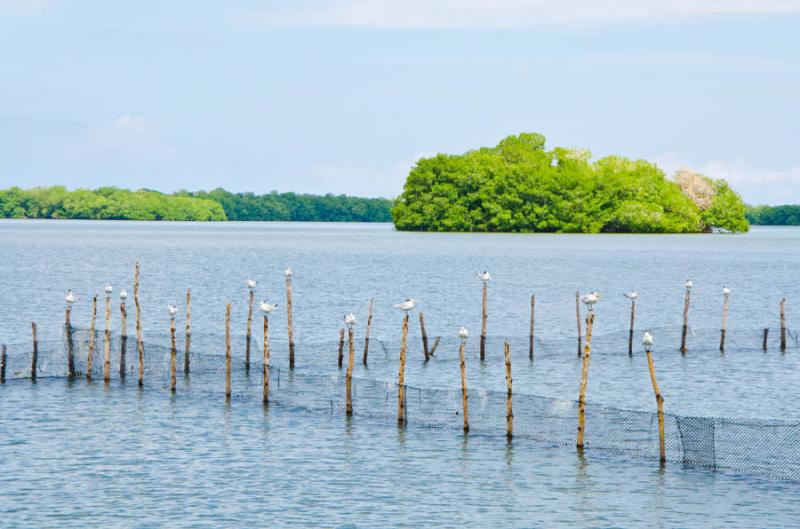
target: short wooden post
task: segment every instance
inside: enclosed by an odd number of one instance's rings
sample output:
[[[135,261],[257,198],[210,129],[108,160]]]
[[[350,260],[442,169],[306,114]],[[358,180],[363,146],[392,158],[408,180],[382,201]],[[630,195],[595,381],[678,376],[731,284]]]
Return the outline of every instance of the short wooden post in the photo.
[[[104,355],[103,374],[105,384],[110,382],[111,333],[111,307],[110,294],[107,290],[105,297],[105,318],[104,341]]]
[[[86,374],[87,380],[91,380],[92,376],[93,361],[95,345],[96,323],[97,296],[93,296],[92,303],[92,309],[89,336],[89,345],[87,361]]]
[[[120,346],[119,374],[121,379],[124,379],[126,375],[126,364],[127,342],[128,337],[127,334],[127,312],[126,301],[127,293],[125,297],[121,297],[120,308],[120,327],[121,331]]]
[[[352,378],[354,359],[354,332],[353,325],[348,325],[348,365],[346,373],[346,416],[351,417],[353,414],[352,391]]]
[[[38,349],[37,326],[35,322],[31,322],[32,334],[32,340],[33,344],[31,366],[31,381],[35,383],[37,376]]]
[[[505,372],[507,389],[506,410],[507,432],[507,439],[511,440],[513,436],[513,422],[512,399],[512,375],[510,353],[510,345],[508,341],[505,341],[504,345],[505,367]]]
[[[292,272],[290,268],[285,269],[286,294],[287,298],[287,327],[289,347],[289,368],[293,370],[295,363],[295,348],[293,326],[292,294]]]
[[[170,319],[170,390],[173,395],[176,391],[176,358],[177,354],[176,335],[175,316],[171,314]]]
[[[434,356],[436,349],[437,349],[440,342],[441,338],[442,337],[438,336],[436,337],[435,337],[434,341],[429,351],[430,356]]]
[[[269,401],[269,380],[270,372],[269,374],[270,360],[269,341],[268,337],[269,325],[268,317],[265,313],[263,317],[263,359],[262,382],[262,402],[267,405]]]
[[[691,289],[686,287],[683,315],[683,319],[681,339],[681,343],[680,352],[685,354],[687,351],[686,342],[688,330],[688,319],[690,303]]]
[[[184,368],[184,374],[189,374],[190,372],[191,335],[191,293],[190,289],[187,289],[186,296],[186,311],[185,334]]]
[[[782,352],[786,350],[786,345],[787,341],[786,338],[787,334],[786,330],[785,307],[785,298],[782,298],[780,302],[780,349]]]
[[[634,296],[631,300],[630,326],[629,331],[629,337],[628,344],[629,356],[632,356],[633,352],[633,341],[635,322],[635,316],[636,300]]]
[[[664,416],[663,405],[664,400],[661,394],[657,381],[652,358],[652,354],[649,347],[646,347],[646,354],[649,368],[650,376],[657,404],[659,436],[659,440],[660,460],[663,465],[666,461],[665,438]]]
[[[7,354],[7,349],[5,344],[0,344],[0,384],[5,383],[6,376]]]
[[[532,360],[534,359],[535,347],[534,335],[535,325],[535,295],[531,295],[530,306],[530,316],[529,339],[529,359]]]
[[[724,352],[725,348],[726,332],[728,315],[729,307],[729,294],[727,291],[723,293],[723,300],[722,317],[720,339],[720,344],[719,348],[720,352]]]
[[[343,358],[344,342],[345,330],[341,327],[339,331],[338,354],[338,367],[340,370],[343,366]]]
[[[582,336],[581,321],[580,298],[580,293],[576,291],[575,298],[576,311],[577,333],[577,352],[579,358],[582,354]]]
[[[764,328],[763,331],[762,346],[762,348],[765,352],[767,349],[769,328]]]
[[[231,358],[230,335],[231,304],[229,302],[226,306],[225,325],[225,365],[226,377],[225,396],[226,400],[230,400],[231,396]]]
[[[374,299],[371,298],[369,301],[367,322],[366,326],[365,337],[365,342],[362,362],[365,367],[367,364],[370,336],[373,316],[373,305]]]
[[[401,339],[400,354],[398,381],[398,424],[402,425],[406,423],[405,390],[405,367],[408,329],[409,321],[409,315],[407,312],[403,318]]]
[[[578,405],[578,420],[577,447],[581,450],[584,446],[585,422],[586,394],[588,383],[588,375],[591,351],[591,342],[594,319],[594,311],[590,309],[586,321],[586,341],[584,347]]]
[[[423,349],[424,359],[425,363],[429,361],[430,355],[428,345],[428,339],[425,327],[424,316],[423,312],[419,312],[419,318],[421,334]]]
[[[480,343],[480,360],[485,361],[485,346],[487,335],[488,304],[488,280],[482,280],[482,317]]]
[[[463,337],[459,348],[460,366],[462,397],[463,419],[463,429],[464,433],[468,433],[469,429],[468,397],[465,354],[466,338]]]
[[[144,347],[142,334],[141,315],[141,310],[139,296],[139,287],[140,263],[137,261],[135,265],[134,282],[134,300],[136,312],[136,330],[138,361],[138,384],[141,388],[143,385],[144,369]]]
[[[71,313],[72,303],[68,301],[65,311],[65,330],[67,345],[67,376],[71,378],[75,376],[74,340],[73,329],[71,323]]]
[[[245,357],[245,372],[249,374],[250,366],[250,354],[252,335],[252,324],[254,301],[254,290],[250,287],[249,292],[246,338]]]

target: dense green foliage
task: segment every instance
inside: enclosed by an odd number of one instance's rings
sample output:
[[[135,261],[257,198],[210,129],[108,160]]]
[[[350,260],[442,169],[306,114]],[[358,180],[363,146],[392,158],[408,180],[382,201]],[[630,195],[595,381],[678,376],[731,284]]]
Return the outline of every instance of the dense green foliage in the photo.
[[[248,193],[231,193],[220,188],[209,192],[181,192],[165,194],[150,190],[131,191],[107,186],[96,190],[79,189],[70,191],[61,186],[24,189],[16,187],[0,190],[0,218],[36,218],[211,221],[236,220],[279,221],[341,221],[386,222],[391,221],[390,210],[392,201],[381,198],[368,198],[328,195],[323,196],[275,192],[263,195]]]
[[[760,225],[800,225],[800,205],[791,205],[771,206],[762,205],[758,206],[748,206],[746,212],[747,219],[751,224]]]
[[[401,230],[438,231],[583,232],[694,233],[714,230],[747,231],[743,202],[723,181],[714,181],[698,175],[701,182],[716,193],[701,206],[676,183],[667,179],[662,171],[651,163],[612,156],[593,162],[588,151],[559,148],[545,151],[545,137],[529,133],[506,138],[493,148],[483,148],[460,155],[440,155],[419,160],[408,176],[403,192],[391,210],[395,226]]]

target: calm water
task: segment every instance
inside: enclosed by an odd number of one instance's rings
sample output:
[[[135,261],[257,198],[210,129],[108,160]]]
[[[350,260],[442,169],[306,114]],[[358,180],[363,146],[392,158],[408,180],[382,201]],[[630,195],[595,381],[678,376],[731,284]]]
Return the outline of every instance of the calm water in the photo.
[[[473,272],[491,270],[489,335],[512,341],[516,392],[575,399],[580,366],[575,354],[575,290],[597,289],[605,294],[597,312],[597,347],[590,376],[589,401],[631,409],[653,410],[653,400],[642,355],[626,356],[628,305],[621,292],[638,288],[637,328],[656,330],[656,367],[670,413],[784,419],[800,418],[789,397],[798,387],[797,343],[792,339],[787,354],[777,352],[778,301],[785,295],[790,330],[796,328],[800,229],[758,229],[744,236],[457,235],[396,233],[387,225],[254,224],[168,224],[0,221],[0,341],[10,344],[10,355],[28,345],[30,321],[38,322],[43,340],[60,340],[64,290],[71,287],[78,295],[73,322],[87,325],[90,299],[107,282],[132,291],[133,261],[141,260],[145,338],[164,343],[166,303],[180,303],[189,286],[193,294],[193,323],[197,333],[222,334],[225,302],[234,302],[234,333],[242,334],[246,315],[244,278],[259,278],[258,298],[274,299],[283,305],[271,323],[279,356],[285,331],[282,268],[293,266],[299,372],[335,371],[335,349],[310,345],[335,341],[344,312],[355,311],[362,333],[368,298],[376,298],[373,336],[389,342],[388,353],[376,347],[370,369],[357,368],[356,377],[394,380],[400,317],[390,305],[407,297],[419,298],[430,335],[452,337],[460,324],[468,326],[476,339],[480,328],[480,285]],[[132,383],[92,384],[55,378],[38,381],[12,380],[0,389],[0,518],[2,527],[261,527],[301,526],[344,527],[404,526],[601,527],[626,526],[787,527],[799,524],[800,484],[669,465],[663,470],[653,463],[590,449],[580,458],[572,449],[482,436],[463,437],[458,431],[423,428],[398,429],[392,422],[358,417],[349,422],[337,416],[234,400],[231,404],[181,391],[172,399],[157,383],[140,391]],[[422,366],[416,327],[412,325],[407,383],[426,387],[455,388],[458,384],[455,351],[447,338],[433,363]],[[504,385],[499,350],[494,346],[481,366],[470,348],[470,386],[498,390]],[[689,355],[677,354],[684,282],[688,276],[694,281]],[[731,286],[730,351],[721,356],[717,349],[723,285]],[[537,296],[537,357],[533,363],[526,357],[530,294]],[[769,352],[760,351],[760,328],[773,328]]]

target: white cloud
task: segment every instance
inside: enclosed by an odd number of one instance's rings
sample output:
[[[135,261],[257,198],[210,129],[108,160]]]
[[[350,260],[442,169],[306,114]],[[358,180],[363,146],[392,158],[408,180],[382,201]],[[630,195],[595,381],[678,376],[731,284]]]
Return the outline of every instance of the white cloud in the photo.
[[[158,124],[143,116],[124,115],[108,122],[97,125],[91,128],[86,136],[66,149],[66,154],[73,160],[96,157],[113,158],[155,158],[173,154],[163,143],[161,130]]]
[[[233,16],[239,21],[280,26],[333,26],[399,28],[517,27],[526,27],[546,25],[595,25],[603,23],[620,23],[704,16],[727,15],[783,14],[800,12],[800,0],[483,0],[332,0],[321,5],[303,4],[305,8],[265,9],[248,12],[238,12]]]

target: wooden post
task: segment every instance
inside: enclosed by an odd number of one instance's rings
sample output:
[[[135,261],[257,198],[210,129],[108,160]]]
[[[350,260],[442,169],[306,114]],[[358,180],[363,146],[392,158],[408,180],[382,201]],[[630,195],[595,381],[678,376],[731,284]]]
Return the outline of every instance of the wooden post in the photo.
[[[226,400],[230,400],[231,396],[231,358],[230,335],[231,304],[229,302],[226,306],[225,325],[225,363],[226,379],[225,396]]]
[[[584,348],[580,385],[578,407],[578,422],[577,447],[581,450],[584,446],[585,420],[586,395],[588,380],[588,374],[591,351],[591,342],[594,319],[594,311],[590,310],[586,320],[586,342]]]
[[[785,298],[782,298],[780,302],[780,348],[781,352],[786,351],[786,330],[785,307]]]
[[[430,356],[428,345],[428,339],[427,334],[425,329],[424,316],[423,312],[419,312],[419,318],[421,334],[423,347],[424,361],[428,363]]]
[[[186,296],[186,312],[185,335],[184,369],[184,374],[190,374],[190,362],[191,340],[191,293],[190,289],[187,289]]]
[[[93,361],[95,345],[96,323],[96,316],[97,296],[93,296],[92,303],[92,308],[89,338],[89,347],[87,360],[86,375],[87,380],[91,380],[92,376]]]
[[[436,336],[429,352],[430,356],[433,356],[440,342],[441,336]]]
[[[136,331],[138,358],[138,384],[141,388],[143,385],[144,367],[144,348],[142,334],[141,317],[141,310],[139,298],[139,286],[140,264],[137,260],[135,265],[134,282],[134,300],[136,312]]]
[[[0,347],[0,384],[5,383],[6,375],[7,353],[6,345],[2,344]]]
[[[506,409],[507,431],[507,438],[510,442],[513,436],[513,422],[512,399],[512,375],[510,353],[510,345],[507,340],[504,344],[505,370],[507,390]]]
[[[724,352],[725,347],[726,331],[728,315],[729,307],[729,294],[724,294],[722,314],[722,318],[720,340],[720,344],[719,348],[721,352]]]
[[[268,316],[265,314],[263,318],[263,359],[262,382],[262,402],[267,405],[269,401],[269,378],[270,356],[269,351],[268,328],[269,330]]]
[[[535,345],[534,339],[535,321],[535,295],[531,295],[530,308],[530,317],[529,340],[529,359],[532,360],[534,359]]]
[[[249,374],[250,366],[250,354],[252,334],[252,324],[254,300],[254,290],[249,288],[248,314],[247,317],[246,344],[245,353],[245,372]]]
[[[402,326],[398,382],[398,424],[402,425],[405,424],[406,419],[405,396],[405,383],[404,379],[405,375],[405,368],[407,341],[409,318],[409,314],[405,313]]]
[[[465,434],[469,432],[468,394],[466,372],[465,351],[466,339],[462,339],[459,349],[461,382],[463,417],[463,430]]]
[[[685,294],[685,298],[683,315],[683,319],[680,352],[685,354],[687,351],[686,342],[688,330],[688,317],[689,313],[690,301],[691,290],[687,287]]]
[[[170,320],[170,390],[173,395],[176,391],[176,357],[177,353],[176,340],[176,336],[175,317],[171,315]]]
[[[482,321],[480,341],[480,360],[485,361],[485,344],[487,335],[488,301],[488,281],[482,281]]]
[[[31,381],[36,383],[37,374],[38,352],[37,324],[34,322],[31,323],[32,333],[32,338],[33,344],[31,366]]]
[[[128,337],[127,334],[127,312],[126,303],[123,298],[120,303],[120,316],[121,318],[120,323],[121,333],[120,350],[119,373],[121,379],[124,379],[126,375],[126,364],[127,342]]]
[[[71,303],[67,303],[65,314],[65,329],[67,344],[67,376],[70,378],[74,377],[75,373],[74,346],[74,342],[73,331],[71,323]]]
[[[349,350],[348,363],[346,374],[346,416],[350,417],[353,415],[352,392],[352,378],[354,359],[354,334],[353,325],[348,325],[348,346]]]
[[[367,365],[368,353],[370,337],[371,327],[373,316],[373,305],[374,299],[371,298],[369,301],[367,322],[365,334],[365,342],[362,362],[365,367]]]
[[[762,348],[765,352],[767,350],[768,336],[769,328],[764,328],[763,331],[763,335]]]
[[[646,353],[651,380],[657,404],[659,436],[659,440],[660,460],[663,465],[666,461],[665,438],[664,417],[663,404],[664,400],[661,394],[657,381],[653,363],[651,351],[647,348]]]
[[[576,309],[577,333],[577,352],[579,358],[582,354],[582,335],[581,322],[580,299],[580,293],[576,291],[575,297]]]
[[[338,368],[342,369],[343,365],[343,358],[344,340],[345,332],[343,328],[340,328],[339,332],[338,353]]]
[[[630,322],[629,337],[628,344],[629,356],[632,356],[633,352],[633,341],[635,321],[635,315],[636,299],[631,297],[631,307]]]
[[[104,342],[104,362],[103,366],[104,382],[109,383],[110,381],[110,362],[111,352],[110,348],[111,336],[111,331],[110,327],[111,323],[111,306],[110,295],[105,295],[105,319]]]
[[[293,370],[295,363],[295,346],[294,342],[292,304],[292,287],[291,270],[287,269],[285,273],[287,304],[287,326],[289,346],[289,368]]]

